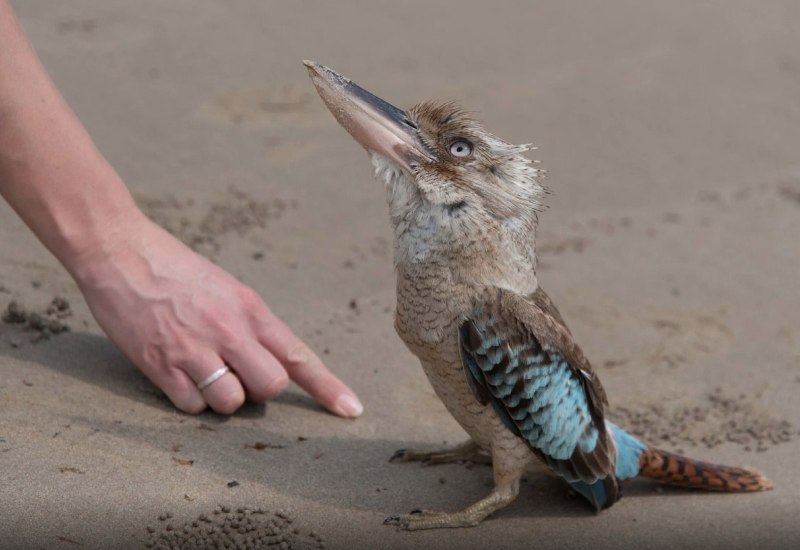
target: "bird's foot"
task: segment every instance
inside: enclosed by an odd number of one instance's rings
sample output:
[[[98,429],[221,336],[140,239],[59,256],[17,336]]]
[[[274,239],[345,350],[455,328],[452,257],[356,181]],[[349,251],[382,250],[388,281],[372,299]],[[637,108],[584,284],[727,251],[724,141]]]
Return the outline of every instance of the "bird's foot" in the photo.
[[[408,514],[391,516],[383,522],[387,525],[393,525],[403,530],[415,530],[445,528],[454,528],[475,526],[492,513],[503,508],[511,503],[518,495],[521,470],[510,475],[503,475],[497,476],[496,485],[489,495],[460,511],[452,513],[437,512],[426,510],[415,510]]]
[[[491,456],[480,448],[475,442],[470,440],[453,448],[429,451],[409,449],[400,449],[390,458],[390,462],[398,461],[403,462],[412,462],[416,461],[431,465],[436,464],[444,464],[464,462],[470,462],[484,464],[492,464]]]
[[[460,512],[452,513],[438,512],[418,509],[407,514],[390,516],[384,521],[384,525],[391,525],[395,526],[400,530],[409,530],[409,531],[426,529],[449,528],[469,527],[477,525],[487,514],[471,513],[465,510]]]

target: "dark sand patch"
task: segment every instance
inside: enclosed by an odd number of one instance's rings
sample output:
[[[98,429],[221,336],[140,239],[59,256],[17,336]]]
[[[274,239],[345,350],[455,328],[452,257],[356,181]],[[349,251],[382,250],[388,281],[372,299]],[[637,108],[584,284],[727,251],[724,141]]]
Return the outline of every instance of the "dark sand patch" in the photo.
[[[297,208],[297,203],[279,198],[268,200],[256,200],[249,194],[231,186],[222,200],[207,203],[201,206],[192,199],[182,200],[170,195],[165,198],[157,198],[138,196],[137,201],[149,218],[195,250],[208,256],[212,256],[221,250],[221,238],[230,234],[235,234],[241,237],[248,235],[252,230],[266,228],[269,222],[280,219],[288,210]]]
[[[608,416],[621,426],[649,444],[674,448],[683,445],[704,445],[709,449],[725,443],[734,443],[749,451],[763,452],[771,447],[790,441],[800,433],[789,421],[775,418],[759,412],[746,395],[742,394],[737,397],[726,396],[718,387],[713,393],[709,394],[706,402],[700,405],[669,408],[658,404],[636,410],[624,407],[614,407]]]
[[[210,514],[201,514],[195,519],[182,525],[175,524],[172,513],[161,514],[157,526],[147,526],[148,540],[146,544],[147,548],[190,549],[198,548],[221,549],[226,548],[245,549],[271,547],[282,550],[297,549],[324,549],[326,545],[321,536],[313,531],[306,533],[293,526],[293,520],[287,513],[279,511],[273,512],[259,508],[241,507],[235,510],[219,504]]]
[[[778,192],[781,197],[797,204],[800,205],[800,184],[794,183],[786,183],[779,186]]]
[[[21,326],[27,332],[32,333],[31,341],[35,343],[69,330],[69,326],[65,320],[72,316],[72,311],[69,303],[66,299],[56,296],[43,311],[30,311],[16,301],[10,301],[0,317],[4,323]]]

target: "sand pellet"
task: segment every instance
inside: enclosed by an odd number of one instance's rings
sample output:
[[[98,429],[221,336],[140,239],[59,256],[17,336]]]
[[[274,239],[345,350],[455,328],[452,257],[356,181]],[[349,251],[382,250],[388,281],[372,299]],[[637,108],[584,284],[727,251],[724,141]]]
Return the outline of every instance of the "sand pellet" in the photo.
[[[789,421],[774,418],[756,409],[746,394],[733,397],[724,395],[718,387],[702,404],[696,406],[668,408],[662,405],[652,405],[642,409],[632,409],[624,407],[613,408],[609,414],[609,418],[648,444],[681,452],[680,444],[704,445],[710,449],[727,442],[742,446],[746,451],[764,451],[773,446],[790,441],[800,433]]]
[[[31,342],[37,342],[69,330],[69,326],[64,320],[72,316],[72,312],[68,301],[62,297],[56,296],[43,312],[28,311],[25,307],[15,301],[11,301],[2,313],[0,318],[4,323],[21,325],[24,330],[34,333]]]
[[[286,511],[272,513],[261,508],[252,509],[242,506],[232,513],[230,507],[220,505],[215,508],[210,515],[204,513],[180,526],[165,524],[147,527],[148,537],[146,544],[147,548],[172,549],[220,549],[224,548],[241,549],[249,549],[265,547],[287,549],[324,549],[325,544],[321,536],[315,531],[305,533],[292,525],[292,519]],[[171,513],[158,515],[158,520],[162,522],[173,517]]]

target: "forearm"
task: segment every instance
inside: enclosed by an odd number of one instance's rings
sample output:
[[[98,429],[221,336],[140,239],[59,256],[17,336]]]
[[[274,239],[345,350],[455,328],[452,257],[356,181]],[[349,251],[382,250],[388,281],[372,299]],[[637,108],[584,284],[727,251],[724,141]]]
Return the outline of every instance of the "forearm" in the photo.
[[[123,183],[113,169],[96,149],[86,131],[55,88],[30,45],[6,0],[0,0],[0,193],[46,246],[74,275],[82,257],[92,249],[102,248],[108,237],[121,230],[140,214]]]

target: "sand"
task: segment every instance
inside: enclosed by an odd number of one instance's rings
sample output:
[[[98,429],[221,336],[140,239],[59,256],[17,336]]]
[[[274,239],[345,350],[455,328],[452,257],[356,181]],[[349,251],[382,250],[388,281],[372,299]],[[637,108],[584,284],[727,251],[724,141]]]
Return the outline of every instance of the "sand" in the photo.
[[[457,2],[261,2],[238,0],[79,0],[67,2],[30,1],[13,3],[53,79],[150,216],[253,287],[359,394],[367,407],[362,418],[351,422],[330,416],[294,387],[269,405],[249,405],[232,417],[179,414],[100,333],[75,285],[4,203],[0,206],[0,312],[16,301],[17,321],[0,324],[0,548],[138,548],[166,541],[191,545],[200,537],[260,538],[278,548],[610,548],[630,547],[787,548],[800,543],[800,398],[800,244],[800,41],[797,2]],[[458,98],[502,138],[537,144],[552,193],[540,221],[541,284],[554,299],[606,385],[613,419],[656,444],[707,460],[755,467],[773,479],[775,491],[750,495],[719,495],[658,488],[644,481],[626,485],[623,500],[597,516],[555,479],[530,477],[514,504],[474,529],[409,533],[381,525],[385,516],[419,507],[453,511],[485,495],[492,481],[488,466],[389,464],[395,449],[458,443],[465,435],[435,397],[417,363],[393,333],[394,286],[390,236],[382,187],[372,180],[367,159],[319,102],[300,59],[324,62],[401,107],[432,98]],[[69,313],[52,306],[54,297],[67,301]]]

